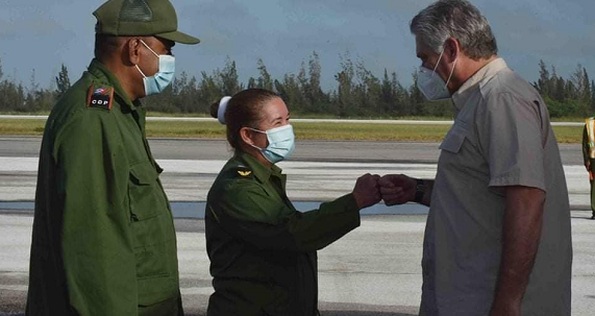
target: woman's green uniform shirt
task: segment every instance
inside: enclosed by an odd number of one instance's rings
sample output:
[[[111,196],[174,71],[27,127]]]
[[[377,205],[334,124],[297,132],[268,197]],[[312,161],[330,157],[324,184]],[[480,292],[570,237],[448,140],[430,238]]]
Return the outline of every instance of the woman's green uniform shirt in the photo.
[[[27,315],[182,315],[179,287],[175,231],[169,204],[158,177],[161,170],[152,156],[145,135],[145,112],[138,101],[130,102],[118,81],[100,62],[94,60],[78,82],[73,85],[54,107],[47,121],[41,147],[32,240]]]
[[[215,292],[209,299],[208,315],[285,315],[317,315],[317,262],[316,251],[335,241],[360,224],[359,210],[351,193],[331,202],[322,203],[319,209],[303,213],[296,210],[285,194],[285,177],[277,166],[267,168],[249,154],[237,153],[223,168],[208,194],[206,214],[206,231],[207,249],[211,264],[210,268]]]

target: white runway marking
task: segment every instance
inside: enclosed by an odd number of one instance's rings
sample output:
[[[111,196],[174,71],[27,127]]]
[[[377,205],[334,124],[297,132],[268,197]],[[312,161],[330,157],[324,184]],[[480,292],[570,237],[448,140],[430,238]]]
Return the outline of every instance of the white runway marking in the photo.
[[[436,172],[436,164],[349,163],[335,162],[316,162],[286,161],[278,164],[288,176],[287,189],[291,199],[301,201],[322,201],[329,200],[350,192],[357,178],[365,173],[379,174],[402,173],[421,178],[433,178]],[[209,188],[225,162],[224,160],[180,160],[166,159],[157,161],[164,170],[161,178],[167,193],[171,201],[204,201]],[[33,157],[0,157],[0,201],[33,201],[34,197],[38,159]],[[589,203],[589,185],[586,173],[583,166],[573,165],[564,167],[571,205],[575,208],[585,208]]]

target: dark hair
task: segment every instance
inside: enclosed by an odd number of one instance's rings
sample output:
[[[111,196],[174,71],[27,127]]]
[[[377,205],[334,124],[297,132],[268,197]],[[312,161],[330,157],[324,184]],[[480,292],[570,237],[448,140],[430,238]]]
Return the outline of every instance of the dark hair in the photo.
[[[224,120],[227,127],[227,139],[230,145],[236,150],[241,149],[240,142],[239,132],[241,128],[246,127],[257,128],[259,123],[262,118],[262,109],[266,102],[272,99],[281,97],[279,95],[269,90],[255,88],[243,90],[235,94],[228,102],[224,115]],[[219,101],[215,101],[210,108],[211,117],[218,118]]]

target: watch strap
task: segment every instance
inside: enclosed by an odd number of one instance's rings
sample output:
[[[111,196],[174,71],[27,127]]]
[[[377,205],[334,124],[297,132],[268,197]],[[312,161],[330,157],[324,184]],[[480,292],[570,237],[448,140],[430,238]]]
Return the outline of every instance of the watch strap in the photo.
[[[416,179],[416,189],[414,198],[414,202],[421,203],[426,191],[425,188],[424,181],[421,179]]]

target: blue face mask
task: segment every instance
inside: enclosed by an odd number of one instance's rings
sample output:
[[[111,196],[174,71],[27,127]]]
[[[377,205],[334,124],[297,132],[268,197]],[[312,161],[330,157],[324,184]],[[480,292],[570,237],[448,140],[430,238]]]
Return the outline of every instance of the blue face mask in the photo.
[[[159,55],[148,46],[145,42],[141,40],[140,42],[159,59],[159,70],[153,76],[147,77],[140,69],[137,64],[136,67],[143,77],[144,86],[146,95],[152,95],[160,93],[173,81],[175,70],[175,57],[170,55]]]
[[[267,134],[268,146],[265,148],[260,148],[251,144],[252,147],[259,149],[264,158],[273,164],[283,160],[289,157],[295,148],[295,138],[292,126],[289,124],[264,131],[253,129],[252,130],[257,132]]]

